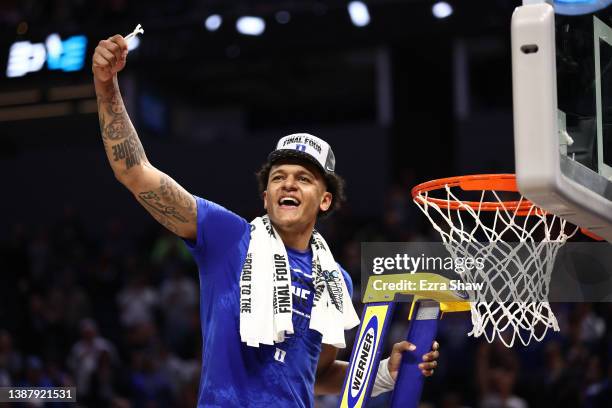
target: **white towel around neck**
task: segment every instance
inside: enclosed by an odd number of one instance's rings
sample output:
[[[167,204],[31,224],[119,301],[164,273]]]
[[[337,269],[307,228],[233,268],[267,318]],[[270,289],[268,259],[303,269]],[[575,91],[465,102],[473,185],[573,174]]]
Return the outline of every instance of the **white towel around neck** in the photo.
[[[286,334],[293,334],[292,313],[291,272],[285,247],[266,214],[251,221],[251,239],[240,279],[240,330],[241,340],[249,346],[257,347],[261,344],[271,345],[284,341]],[[315,292],[309,328],[322,333],[322,342],[340,348],[345,348],[344,331],[354,327],[360,322],[354,308],[343,276],[324,238],[314,229],[310,243],[312,250],[312,273]]]

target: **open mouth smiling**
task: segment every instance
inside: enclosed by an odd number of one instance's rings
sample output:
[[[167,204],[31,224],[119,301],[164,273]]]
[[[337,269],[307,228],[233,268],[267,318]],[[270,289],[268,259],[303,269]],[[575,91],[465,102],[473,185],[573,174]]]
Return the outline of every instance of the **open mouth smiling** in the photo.
[[[301,204],[299,200],[294,197],[281,197],[278,201],[279,206],[284,209],[292,209],[297,208]]]

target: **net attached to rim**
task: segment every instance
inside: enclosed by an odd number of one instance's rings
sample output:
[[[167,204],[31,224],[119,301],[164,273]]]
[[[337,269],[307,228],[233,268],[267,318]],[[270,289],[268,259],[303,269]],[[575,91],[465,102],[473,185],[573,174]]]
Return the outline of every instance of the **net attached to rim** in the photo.
[[[441,236],[444,245],[456,263],[461,258],[482,259],[481,267],[464,268],[460,276],[465,284],[483,284],[480,290],[469,290],[473,330],[467,334],[476,337],[484,336],[491,343],[497,338],[508,347],[512,347],[517,338],[525,347],[533,340],[541,341],[549,329],[559,332],[559,326],[548,301],[549,285],[556,255],[558,251],[577,229],[566,233],[566,221],[554,215],[548,214],[523,197],[517,190],[515,176],[511,174],[490,174],[447,178],[423,183],[413,188],[412,193],[413,199]]]

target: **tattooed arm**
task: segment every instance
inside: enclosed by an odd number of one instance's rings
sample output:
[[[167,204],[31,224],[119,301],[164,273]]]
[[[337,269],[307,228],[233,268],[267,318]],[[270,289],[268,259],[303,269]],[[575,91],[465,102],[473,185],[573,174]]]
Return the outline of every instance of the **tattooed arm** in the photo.
[[[196,239],[196,203],[194,197],[171,178],[151,165],[146,156],[142,145],[126,111],[120,92],[116,74],[125,67],[127,55],[127,44],[121,35],[116,35],[106,40],[100,41],[94,53],[92,68],[97,99],[99,119],[103,142],[106,154],[116,178],[132,192],[136,198],[155,219],[171,231],[181,237],[191,239]]]

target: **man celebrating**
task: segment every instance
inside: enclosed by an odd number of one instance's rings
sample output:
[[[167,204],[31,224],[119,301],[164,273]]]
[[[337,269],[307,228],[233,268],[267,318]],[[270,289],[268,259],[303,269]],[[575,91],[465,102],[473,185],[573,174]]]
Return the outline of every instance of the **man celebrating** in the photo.
[[[323,140],[308,134],[296,134],[283,137],[257,175],[267,215],[249,222],[215,203],[191,195],[171,178],[150,164],[125,109],[118,86],[117,75],[125,66],[128,50],[123,36],[116,35],[99,43],[93,57],[93,72],[102,137],[107,156],[116,177],[157,221],[186,241],[198,265],[200,277],[200,311],[203,339],[201,376],[198,407],[314,407],[314,394],[336,394],[340,392],[348,364],[336,360],[337,349],[345,347],[344,332],[360,323],[351,302],[352,284],[350,277],[335,261],[324,239],[314,228],[317,218],[329,213],[339,206],[343,198],[343,181],[335,172],[335,158],[330,146]],[[399,368],[402,351],[414,350],[414,346],[405,341],[394,345],[391,356],[380,364],[372,395],[392,389]],[[424,376],[433,374],[439,352],[433,351],[424,355],[420,367]]]

